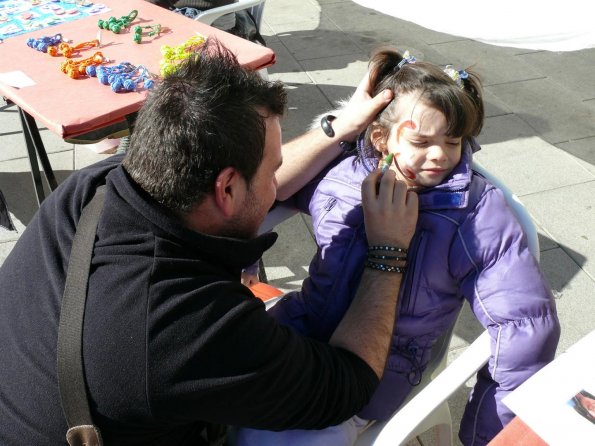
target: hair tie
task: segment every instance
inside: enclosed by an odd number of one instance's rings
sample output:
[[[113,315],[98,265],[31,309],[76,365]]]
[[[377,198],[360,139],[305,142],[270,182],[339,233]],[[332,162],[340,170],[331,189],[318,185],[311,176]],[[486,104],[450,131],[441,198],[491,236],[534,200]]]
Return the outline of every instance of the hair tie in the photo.
[[[409,64],[414,64],[417,60],[414,56],[410,56],[410,54],[408,50],[403,54],[403,57],[401,61],[397,64],[395,68],[395,72],[401,69],[404,65]]]
[[[454,69],[452,65],[446,65],[443,71],[460,87],[458,88],[464,89],[464,81],[469,77],[468,73],[464,70],[458,70]]]

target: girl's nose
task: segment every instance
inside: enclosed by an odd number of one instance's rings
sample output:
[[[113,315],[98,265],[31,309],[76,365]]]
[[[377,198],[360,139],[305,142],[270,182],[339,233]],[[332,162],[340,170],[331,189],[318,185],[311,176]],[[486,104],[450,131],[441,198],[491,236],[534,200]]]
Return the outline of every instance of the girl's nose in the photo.
[[[438,160],[442,160],[446,158],[446,152],[444,148],[440,145],[437,144],[430,147],[429,148],[428,154],[428,158]]]

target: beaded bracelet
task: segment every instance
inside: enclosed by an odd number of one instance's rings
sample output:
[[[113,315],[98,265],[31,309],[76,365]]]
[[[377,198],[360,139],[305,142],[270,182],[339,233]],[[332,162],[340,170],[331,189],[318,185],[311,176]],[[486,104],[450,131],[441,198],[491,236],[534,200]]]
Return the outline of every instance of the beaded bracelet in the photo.
[[[368,248],[368,251],[382,251],[397,252],[405,254],[409,253],[407,252],[409,251],[405,248],[395,247],[391,246],[377,245],[373,245]]]
[[[132,10],[129,14],[118,19],[112,16],[107,20],[98,20],[97,24],[100,29],[104,29],[109,30],[115,33],[115,34],[119,34],[122,30],[128,27],[134,20],[138,14],[138,10]]]
[[[160,63],[160,72],[163,77],[174,72],[177,64],[189,58],[193,54],[197,53],[204,45],[207,39],[203,36],[199,34],[192,37],[182,44],[171,48],[168,44],[161,47],[161,52],[163,57]]]
[[[100,43],[98,39],[95,39],[90,41],[81,43],[75,46],[70,46],[67,42],[63,42],[56,46],[49,46],[47,49],[47,53],[52,56],[62,55],[67,58],[72,57],[74,52],[78,52],[82,50],[100,46]]]
[[[61,71],[66,74],[71,78],[76,79],[81,77],[87,74],[86,68],[91,65],[99,65],[107,62],[102,53],[97,51],[94,55],[86,59],[81,60],[77,60],[69,59],[63,62],[60,66]]]
[[[49,47],[58,45],[64,41],[64,40],[61,34],[57,34],[53,36],[45,36],[38,39],[32,38],[27,39],[26,44],[30,47],[44,53],[47,52]]]
[[[406,267],[402,267],[389,265],[384,264],[370,261],[369,260],[365,262],[365,267],[385,272],[398,273],[403,273],[406,271]]]
[[[406,256],[393,256],[387,255],[373,254],[369,253],[368,255],[368,259],[389,260],[404,261],[408,260]]]
[[[105,85],[110,85],[113,92],[120,92],[135,91],[138,85],[142,83],[144,88],[150,89],[155,85],[147,68],[141,65],[137,67],[127,61],[113,67],[98,66],[100,67],[88,66],[85,72],[92,77],[97,77],[99,82]]]
[[[145,26],[136,25],[133,29],[134,33],[133,40],[136,43],[140,44],[142,40],[143,33],[143,29],[150,29],[147,35],[150,37],[158,36],[162,31],[162,27],[159,23],[155,25],[151,25]]]

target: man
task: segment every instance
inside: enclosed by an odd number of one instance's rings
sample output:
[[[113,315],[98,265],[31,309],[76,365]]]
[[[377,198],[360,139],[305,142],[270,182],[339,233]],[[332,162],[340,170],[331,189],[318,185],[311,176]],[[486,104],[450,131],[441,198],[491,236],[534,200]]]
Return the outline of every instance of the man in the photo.
[[[239,280],[241,268],[254,262],[275,242],[276,234],[253,237],[275,197],[278,171],[283,194],[292,194],[339,152],[338,141],[355,136],[391,97],[368,98],[364,81],[346,112],[333,121],[335,136],[329,137],[319,129],[284,147],[289,163],[282,170],[280,118],[287,100],[281,84],[265,82],[255,73],[244,71],[230,53],[213,44],[161,82],[140,111],[128,154],[120,165],[119,155],[74,173],[44,202],[0,270],[0,445],[63,445],[67,427],[61,407],[56,372],[56,345],[60,308],[73,236],[82,210],[100,184],[106,184],[105,202],[98,226],[90,271],[83,334],[84,374],[93,421],[100,428],[105,444],[172,445],[199,444],[204,425],[211,423],[268,429],[319,428],[343,421],[361,409],[373,392],[383,369],[394,318],[400,275],[370,270],[365,272],[358,296],[328,345],[304,338],[280,326],[265,313],[264,306]],[[407,247],[414,230],[417,214],[417,199],[389,173],[381,178],[378,170],[367,179],[362,190],[369,243]]]

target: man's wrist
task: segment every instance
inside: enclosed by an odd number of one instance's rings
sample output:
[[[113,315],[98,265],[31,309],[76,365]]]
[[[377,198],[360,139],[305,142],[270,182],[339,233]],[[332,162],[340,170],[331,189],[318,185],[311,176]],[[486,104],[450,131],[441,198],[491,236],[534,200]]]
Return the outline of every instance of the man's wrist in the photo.
[[[322,117],[321,122],[321,127],[323,131],[329,138],[333,138],[335,136],[335,132],[332,126],[332,122],[336,119],[336,116],[329,114]]]

